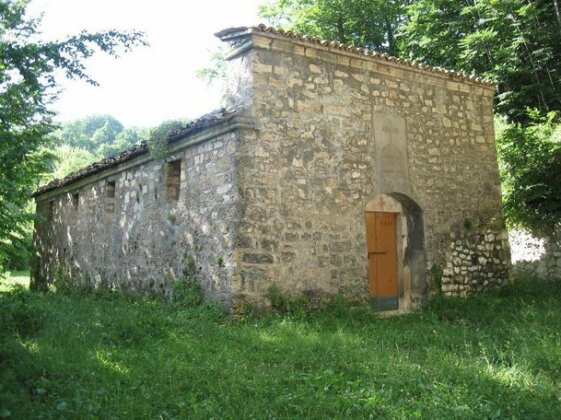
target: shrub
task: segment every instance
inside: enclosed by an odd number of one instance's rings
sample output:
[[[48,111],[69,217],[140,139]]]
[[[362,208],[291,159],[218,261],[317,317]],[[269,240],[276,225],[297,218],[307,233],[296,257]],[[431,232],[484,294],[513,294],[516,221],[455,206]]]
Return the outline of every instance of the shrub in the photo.
[[[32,302],[31,297],[31,293],[19,285],[15,285],[10,292],[0,299],[0,325],[3,325],[0,329],[0,335],[5,337],[11,334],[17,334],[23,337],[29,337],[33,336],[41,329],[45,322],[47,316],[46,311]]]
[[[183,277],[174,284],[173,293],[173,302],[182,306],[197,306],[201,305],[203,298],[202,287],[200,281],[193,277]]]
[[[510,124],[504,119],[497,119],[496,124],[498,154],[503,196],[503,206],[505,218],[509,225],[522,226],[535,231],[547,231],[558,222],[561,216],[561,206],[559,198],[561,194],[561,119],[559,114],[552,112],[546,115],[541,115],[537,111],[527,110],[529,123],[525,125],[517,124]]]

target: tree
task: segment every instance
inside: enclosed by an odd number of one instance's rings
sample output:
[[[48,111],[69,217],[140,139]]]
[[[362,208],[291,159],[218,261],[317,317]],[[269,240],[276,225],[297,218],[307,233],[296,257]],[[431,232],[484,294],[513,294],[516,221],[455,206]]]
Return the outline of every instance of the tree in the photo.
[[[498,82],[499,93],[496,98],[496,110],[511,121],[528,122],[526,108],[538,109],[543,113],[561,109],[561,23],[555,11],[556,1],[544,0],[531,1],[527,0],[418,0],[408,7],[409,18],[403,28],[400,44],[402,52],[411,58],[423,61],[429,64],[464,70],[470,73],[484,76]]]
[[[108,157],[129,148],[143,140],[148,139],[148,129],[146,129],[135,127],[127,128],[117,134],[112,142],[100,146],[97,150],[97,155],[99,156]]]
[[[503,207],[506,220],[512,225],[524,226],[540,233],[546,233],[561,220],[561,119],[557,113],[552,112],[542,117],[538,111],[529,112],[528,119],[530,123],[523,125],[519,123],[509,123],[504,117],[497,120],[497,144],[500,157],[500,168],[503,193]]]
[[[124,130],[123,125],[116,119],[109,115],[92,115],[85,118],[66,123],[55,134],[61,143],[74,147],[82,148],[92,153],[96,154],[99,146],[113,142],[118,134]]]
[[[396,37],[399,28],[406,15],[406,6],[411,2],[404,0],[278,0],[269,5],[262,6],[260,12],[261,16],[267,18],[274,25],[326,39],[332,39],[344,43],[373,49],[395,55],[399,53]]]
[[[149,130],[135,127],[126,128],[116,119],[109,115],[93,115],[85,118],[65,123],[60,129],[53,133],[53,140],[55,144],[69,146],[75,149],[86,151],[93,155],[98,160],[108,157],[134,145],[142,140],[147,138]]]
[[[57,146],[54,150],[55,159],[49,179],[61,179],[69,174],[78,170],[98,160],[96,156],[88,150],[63,144],[62,146]]]
[[[131,50],[134,46],[145,45],[142,33],[109,31],[94,33],[83,32],[61,41],[47,42],[39,40],[37,29],[40,21],[26,17],[26,8],[30,0],[0,0],[0,145],[0,231],[0,269],[3,257],[14,244],[19,243],[23,235],[25,223],[31,221],[32,215],[26,208],[30,194],[47,168],[49,136],[56,127],[52,120],[53,112],[48,108],[56,98],[58,92],[55,76],[55,70],[62,70],[68,78],[81,79],[95,86],[95,81],[87,74],[84,61],[99,50],[114,56]]]

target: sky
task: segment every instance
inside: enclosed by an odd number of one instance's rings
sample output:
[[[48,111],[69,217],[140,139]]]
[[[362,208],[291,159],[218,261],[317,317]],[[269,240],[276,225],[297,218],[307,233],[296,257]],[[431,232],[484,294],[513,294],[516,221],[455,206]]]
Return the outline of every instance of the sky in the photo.
[[[217,86],[208,86],[206,82],[197,78],[196,72],[209,64],[211,52],[216,50],[220,43],[212,34],[227,27],[254,25],[264,20],[257,16],[259,4],[264,4],[266,0],[93,0],[33,0],[28,11],[32,15],[44,14],[40,29],[44,39],[62,39],[66,36],[85,30],[90,32],[109,29],[126,30],[134,29],[145,32],[149,47],[138,47],[132,52],[115,59],[100,53],[87,61],[88,73],[102,86],[93,87],[82,81],[69,81],[61,77],[60,84],[64,90],[54,107],[59,115],[58,120],[62,122],[80,118],[93,114],[110,114],[127,126],[151,127],[169,119],[193,119],[220,106],[220,92]]]

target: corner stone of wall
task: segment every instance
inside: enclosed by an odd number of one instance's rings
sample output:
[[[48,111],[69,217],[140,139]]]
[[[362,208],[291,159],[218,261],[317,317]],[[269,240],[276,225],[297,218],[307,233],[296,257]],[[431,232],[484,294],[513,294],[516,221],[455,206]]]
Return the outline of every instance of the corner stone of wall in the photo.
[[[443,294],[450,296],[465,296],[486,290],[492,287],[503,285],[509,281],[509,249],[507,232],[494,229],[478,229],[474,231],[451,232],[449,247],[446,253],[446,261],[441,280],[441,290]]]

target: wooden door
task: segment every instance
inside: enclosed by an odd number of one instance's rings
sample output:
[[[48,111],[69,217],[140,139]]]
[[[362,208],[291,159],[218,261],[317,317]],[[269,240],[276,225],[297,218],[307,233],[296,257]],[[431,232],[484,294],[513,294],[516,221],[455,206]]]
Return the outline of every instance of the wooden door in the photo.
[[[378,212],[365,212],[367,235],[367,242],[369,269],[369,293],[376,308],[380,310],[397,309],[398,305],[397,257],[396,224],[396,213]]]

